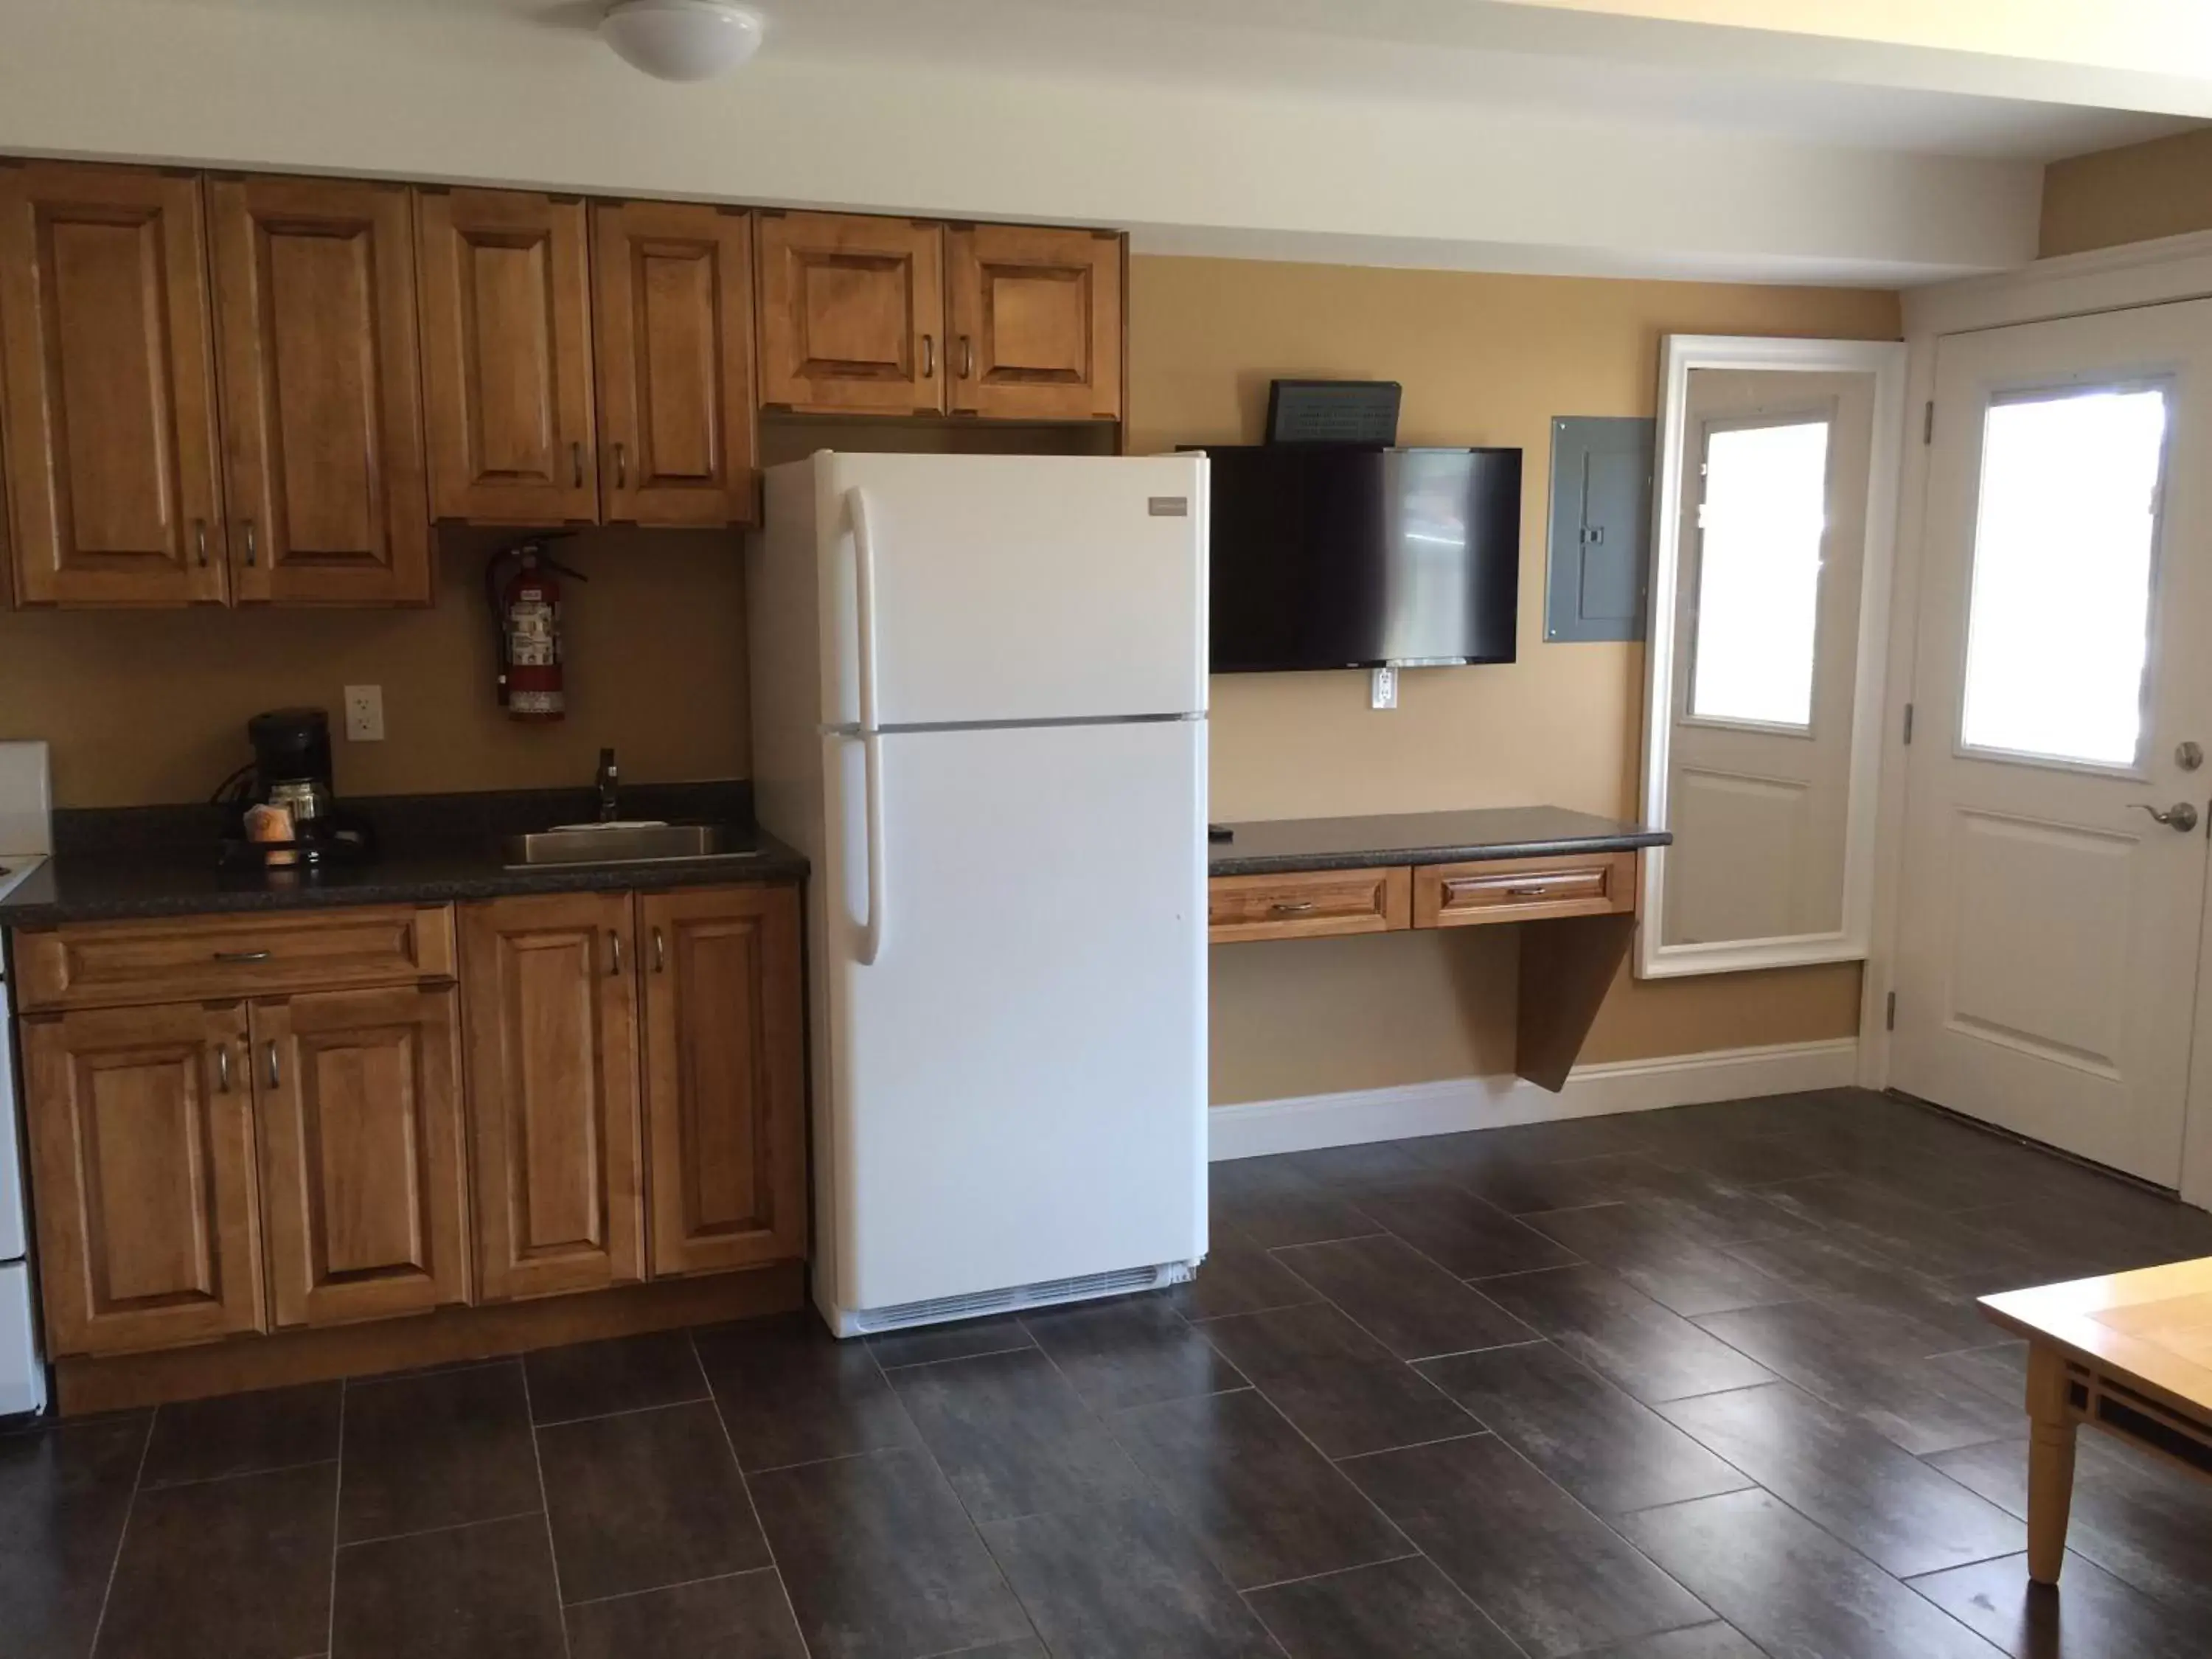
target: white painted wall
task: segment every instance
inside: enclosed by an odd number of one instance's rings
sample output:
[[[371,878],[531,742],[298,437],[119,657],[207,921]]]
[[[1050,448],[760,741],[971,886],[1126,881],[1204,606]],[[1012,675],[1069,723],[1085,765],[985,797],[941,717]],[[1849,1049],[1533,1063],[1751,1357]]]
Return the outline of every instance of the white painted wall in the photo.
[[[627,70],[586,31],[467,7],[211,4],[184,0],[9,0],[0,21],[0,150],[532,185],[579,190],[1108,224],[1135,229],[1139,248],[1512,269],[1890,283],[2017,265],[2033,255],[2040,169],[2031,163],[1927,157],[1773,142],[1686,125],[1620,126],[1465,105],[1397,103],[1084,77],[1062,80],[765,55],[744,72],[706,87],[665,87]]]

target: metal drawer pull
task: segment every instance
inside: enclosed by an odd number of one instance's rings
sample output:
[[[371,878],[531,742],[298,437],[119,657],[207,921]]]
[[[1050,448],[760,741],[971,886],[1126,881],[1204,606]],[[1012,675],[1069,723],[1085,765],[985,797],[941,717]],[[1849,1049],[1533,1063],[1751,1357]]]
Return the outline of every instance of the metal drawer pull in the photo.
[[[618,441],[612,445],[617,489],[628,489],[626,447],[623,442]]]
[[[1272,915],[1288,915],[1310,913],[1317,908],[1314,901],[1278,902],[1270,906]]]
[[[611,956],[611,976],[619,976],[623,971],[623,955],[621,939],[618,933],[610,930],[609,937]]]
[[[196,548],[197,562],[199,568],[205,568],[208,564],[206,540],[207,526],[204,519],[194,519],[193,525]]]
[[[228,1093],[231,1088],[231,1067],[228,1043],[219,1046],[216,1052],[218,1092]]]
[[[281,1087],[278,1045],[273,1039],[267,1044],[267,1067],[269,1085],[272,1090]]]
[[[1546,884],[1510,886],[1505,890],[1509,896],[1523,897],[1543,897],[1550,895],[1552,889]]]
[[[245,551],[245,563],[247,568],[256,567],[258,557],[258,540],[254,520],[249,518],[244,521]]]
[[[965,379],[972,378],[974,374],[974,356],[972,337],[963,334],[960,338],[962,356],[961,378]]]
[[[571,442],[573,483],[574,487],[581,488],[584,482],[584,447],[579,440]]]
[[[933,379],[936,373],[936,358],[933,335],[925,334],[921,337],[923,350],[923,363],[921,378],[925,380]]]
[[[234,951],[217,951],[214,953],[214,960],[219,963],[240,964],[269,962],[272,954],[270,950],[264,950]]]
[[[661,972],[665,970],[665,957],[664,936],[662,931],[658,926],[652,929],[654,972]]]

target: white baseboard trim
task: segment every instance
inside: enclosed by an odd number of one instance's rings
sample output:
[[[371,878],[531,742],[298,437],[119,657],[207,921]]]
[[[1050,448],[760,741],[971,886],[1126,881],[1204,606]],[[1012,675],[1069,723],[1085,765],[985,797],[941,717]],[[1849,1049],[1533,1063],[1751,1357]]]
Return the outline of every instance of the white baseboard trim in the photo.
[[[1209,1158],[1221,1160],[1557,1119],[1604,1115],[1853,1085],[1856,1076],[1858,1040],[1849,1037],[1576,1066],[1558,1095],[1518,1077],[1478,1077],[1214,1107],[1209,1112]]]

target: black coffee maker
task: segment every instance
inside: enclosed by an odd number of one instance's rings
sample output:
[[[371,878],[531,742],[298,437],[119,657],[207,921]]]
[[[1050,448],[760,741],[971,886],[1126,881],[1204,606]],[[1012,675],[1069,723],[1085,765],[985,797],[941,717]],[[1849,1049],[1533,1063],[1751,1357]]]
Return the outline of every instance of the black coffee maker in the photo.
[[[296,840],[314,840],[331,826],[335,806],[328,715],[320,708],[295,708],[261,713],[248,720],[247,735],[254,750],[252,801],[289,812]]]

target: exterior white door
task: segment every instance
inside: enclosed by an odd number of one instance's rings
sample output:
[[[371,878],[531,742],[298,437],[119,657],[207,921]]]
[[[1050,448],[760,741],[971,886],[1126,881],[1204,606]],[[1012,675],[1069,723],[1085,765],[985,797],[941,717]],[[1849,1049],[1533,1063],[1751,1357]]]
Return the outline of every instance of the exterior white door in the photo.
[[[2197,747],[2212,739],[2212,301],[1945,337],[1938,349],[1908,788],[1892,1081],[1904,1091],[2166,1186],[2179,1185],[2207,874],[2207,779]]]

